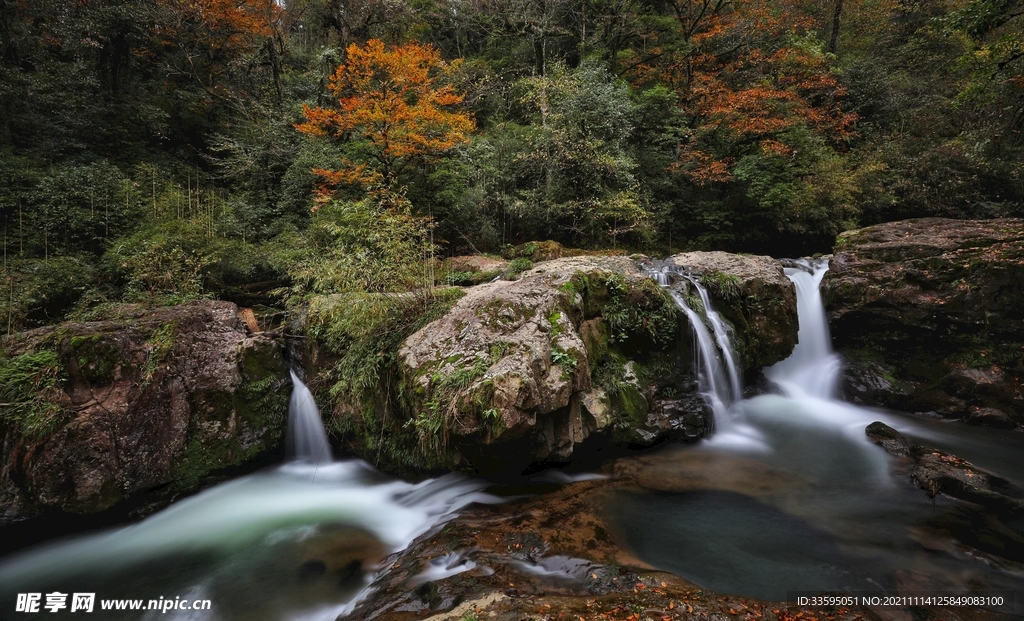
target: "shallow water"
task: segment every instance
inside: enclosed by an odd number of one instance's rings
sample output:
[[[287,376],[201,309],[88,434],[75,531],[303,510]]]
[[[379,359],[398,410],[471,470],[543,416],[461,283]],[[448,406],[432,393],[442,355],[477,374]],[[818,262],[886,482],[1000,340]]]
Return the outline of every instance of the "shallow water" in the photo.
[[[930,501],[879,447],[855,441],[842,429],[827,431],[807,425],[807,417],[796,416],[792,424],[775,418],[783,412],[799,410],[800,405],[775,396],[746,402],[752,420],[764,415],[772,424],[757,424],[770,450],[734,450],[711,444],[691,449],[671,448],[645,459],[639,479],[658,490],[623,492],[608,505],[611,517],[624,539],[641,559],[718,592],[780,601],[795,591],[949,591],[961,593],[995,590],[1024,591],[1024,564],[1013,537],[1002,536],[983,514],[963,510],[957,503],[940,497]],[[976,547],[980,538],[987,539],[994,564],[1004,563],[1006,570],[974,558],[958,541]]]
[[[732,421],[695,448],[672,448],[641,459],[632,472],[644,491],[621,492],[608,506],[613,523],[641,559],[718,592],[775,600],[806,591],[942,592],[961,594],[1011,590],[1024,593],[1024,525],[1000,520],[979,509],[939,497],[931,501],[909,481],[909,469],[866,439],[865,426],[879,420],[924,443],[941,448],[1019,483],[1024,476],[1024,434],[940,423],[846,404],[833,398],[841,362],[831,346],[818,289],[827,264],[807,261],[801,268],[785,270],[797,286],[800,321],[799,343],[791,358],[764,371],[786,394],[761,396],[735,404],[726,414]],[[1024,614],[1023,600],[1015,613]]]
[[[334,619],[366,594],[371,571],[387,554],[407,547],[412,540],[449,519],[468,503],[497,501],[480,491],[485,485],[454,474],[414,485],[386,478],[366,463],[356,460],[326,464],[292,463],[222,484],[181,502],[134,525],[104,533],[55,542],[14,555],[0,561],[0,598],[6,618],[12,618],[17,592],[95,592],[97,599],[211,599],[212,610],[204,613],[156,613],[161,619],[256,620]],[[103,618],[148,619],[143,613],[102,611]],[[46,612],[47,618],[77,618],[66,609],[56,614]]]

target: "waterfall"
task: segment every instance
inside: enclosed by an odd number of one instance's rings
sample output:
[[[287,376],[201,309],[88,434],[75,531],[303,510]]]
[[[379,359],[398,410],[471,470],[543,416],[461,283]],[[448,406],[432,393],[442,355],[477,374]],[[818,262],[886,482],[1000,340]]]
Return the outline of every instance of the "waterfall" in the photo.
[[[832,349],[830,332],[820,292],[820,284],[828,268],[828,259],[801,260],[791,261],[791,266],[785,268],[785,274],[796,286],[799,324],[797,345],[790,357],[764,370],[766,377],[775,383],[790,397],[808,396],[834,400],[837,391],[838,377],[841,367],[841,359]]]
[[[57,541],[0,559],[0,617],[19,591],[95,591],[112,598],[214,599],[215,611],[173,611],[164,618],[180,621],[214,621],[221,618],[264,619],[268,621],[333,620],[348,614],[377,588],[371,582],[380,557],[406,549],[414,540],[456,516],[465,507],[474,502],[494,504],[504,501],[482,492],[486,484],[454,474],[413,483],[390,479],[362,460],[334,461],[311,393],[293,372],[294,389],[290,401],[288,440],[290,461],[278,467],[236,478],[179,501],[140,522],[114,530]],[[452,560],[445,568],[447,576],[475,568],[474,562]],[[311,566],[331,569],[322,574],[303,572]],[[437,578],[428,569],[424,581]]]
[[[731,406],[742,399],[742,386],[731,341],[732,331],[713,306],[707,291],[698,280],[687,274],[680,274],[697,293],[704,309],[704,317],[689,305],[682,294],[669,288],[671,297],[688,318],[695,343],[695,360],[697,371],[698,391],[711,408],[714,416],[714,425],[719,428],[730,427],[732,422],[729,413]],[[662,286],[668,288],[672,285],[669,271],[663,270],[651,270],[647,273]]]
[[[704,307],[707,319],[712,328],[716,342],[724,360],[732,391],[731,394],[732,402],[739,402],[742,398],[742,386],[738,371],[732,344],[732,330],[713,307],[707,289],[694,279],[690,279],[698,294]]]
[[[293,391],[289,403],[287,438],[287,457],[292,460],[309,462],[317,464],[328,464],[333,461],[330,447],[317,405],[311,392],[292,370]]]

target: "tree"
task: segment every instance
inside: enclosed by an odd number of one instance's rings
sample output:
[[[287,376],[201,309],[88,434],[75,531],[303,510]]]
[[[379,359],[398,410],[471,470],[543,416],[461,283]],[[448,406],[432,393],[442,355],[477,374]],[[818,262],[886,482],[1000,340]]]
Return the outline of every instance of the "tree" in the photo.
[[[266,48],[278,82],[280,69],[274,39],[282,11],[273,0],[158,0],[155,13],[153,33],[164,70],[169,77],[180,80],[182,85],[197,85],[209,96],[215,99],[229,98],[231,93],[228,77],[233,62],[262,48]]]
[[[400,193],[403,169],[415,161],[434,158],[466,140],[476,126],[468,113],[450,110],[464,99],[451,85],[440,83],[458,67],[458,62],[446,63],[432,46],[410,43],[388,49],[381,40],[371,40],[363,47],[353,44],[348,47],[346,62],[337,68],[330,81],[330,90],[338,99],[338,107],[329,109],[304,105],[305,122],[298,125],[299,131],[314,136],[328,136],[352,141],[352,157],[343,157],[337,170],[317,169],[313,171],[325,181],[323,196],[330,196],[333,185],[350,184],[383,189],[388,193]]]

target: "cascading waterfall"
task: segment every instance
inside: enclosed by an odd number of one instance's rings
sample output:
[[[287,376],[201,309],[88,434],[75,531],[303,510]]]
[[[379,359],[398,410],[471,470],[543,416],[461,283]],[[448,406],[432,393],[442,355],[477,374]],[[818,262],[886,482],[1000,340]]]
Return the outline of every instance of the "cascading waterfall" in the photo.
[[[714,340],[699,313],[690,307],[680,293],[672,291],[670,295],[687,317],[697,344],[696,353],[698,388],[702,396],[712,409],[715,426],[723,426],[727,424],[727,412],[733,401],[728,378]]]
[[[698,280],[686,274],[678,273],[697,293],[704,311],[703,316],[689,305],[684,296],[679,292],[671,289],[672,281],[671,274],[665,270],[652,270],[647,273],[662,286],[668,288],[672,298],[689,320],[696,344],[695,353],[699,392],[713,411],[714,425],[719,432],[735,426],[729,409],[742,398],[742,386],[731,341],[731,330],[713,306],[707,291]]]
[[[791,262],[785,269],[786,275],[796,286],[799,320],[798,343],[790,357],[765,370],[766,377],[781,387],[787,395],[794,397],[809,396],[825,399],[834,399],[842,360],[832,349],[829,327],[820,291],[820,285],[829,265],[827,259],[808,260],[800,259]]]
[[[340,588],[335,574],[327,573],[318,578],[300,577],[311,559],[329,566],[337,551],[369,546],[385,554],[405,549],[413,540],[457,515],[459,510],[472,502],[500,502],[481,491],[485,484],[454,474],[413,484],[390,479],[361,460],[332,461],[325,433],[309,390],[293,373],[294,391],[290,400],[289,446],[294,446],[293,459],[280,466],[226,482],[176,503],[136,524],[31,549],[0,560],[0,617],[19,591],[96,592],[98,598],[167,598],[212,599],[216,610],[201,613],[156,615],[161,619],[208,621],[219,619],[301,620],[332,621],[371,593],[371,573],[356,572]],[[448,571],[472,569],[472,564],[463,564]]]
[[[742,399],[742,385],[739,374],[732,342],[732,330],[715,309],[711,302],[707,289],[695,279],[690,277],[690,281],[696,290],[701,300],[707,319],[710,324],[720,352],[725,362],[725,369],[728,373],[730,384],[732,390],[731,395],[733,403],[738,402]]]
[[[333,462],[331,450],[315,399],[306,385],[301,381],[294,370],[290,372],[294,390],[290,398],[287,437],[286,441],[287,455],[290,459],[318,464]]]
[[[652,458],[646,476],[658,479],[657,493],[623,493],[614,500],[620,534],[642,560],[717,592],[774,600],[785,599],[792,591],[902,593],[910,589],[970,592],[1024,589],[1024,578],[1014,569],[1004,570],[996,563],[978,562],[961,547],[964,537],[1000,547],[1009,560],[1019,562],[1018,536],[1001,525],[983,535],[986,509],[967,519],[963,508],[938,497],[930,499],[908,482],[906,470],[890,471],[895,460],[866,437],[865,428],[874,421],[884,422],[910,438],[943,448],[986,467],[986,462],[1006,465],[995,472],[1020,482],[1022,438],[986,429],[911,420],[897,414],[857,406],[837,399],[840,357],[833,351],[819,287],[829,265],[823,260],[789,262],[786,271],[798,294],[799,342],[790,358],[764,370],[782,394],[764,394],[734,403],[723,415],[713,436],[697,445],[665,450]],[[726,385],[714,367],[723,340],[712,341],[713,322],[684,307],[693,326],[700,362],[700,389],[706,393]],[[973,456],[967,452],[973,434],[981,434],[986,443]],[[673,295],[681,307],[694,299]],[[717,402],[729,402],[719,389]],[[658,281],[669,285],[668,275]]]

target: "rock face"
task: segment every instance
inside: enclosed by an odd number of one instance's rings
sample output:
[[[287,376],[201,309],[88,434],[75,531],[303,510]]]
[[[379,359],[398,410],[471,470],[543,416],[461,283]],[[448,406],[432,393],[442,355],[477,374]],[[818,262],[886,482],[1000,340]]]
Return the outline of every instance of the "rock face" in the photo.
[[[233,303],[202,302],[178,307],[130,311],[111,321],[65,324],[8,337],[1,342],[0,373],[5,383],[2,415],[3,461],[0,465],[0,516],[3,521],[49,512],[86,513],[102,511],[123,500],[159,488],[171,493],[194,489],[202,477],[214,470],[241,464],[280,449],[283,439],[290,386],[280,348],[269,337],[247,335]]]
[[[685,317],[664,289],[646,276],[629,257],[577,256],[542,262],[515,281],[499,281],[470,288],[446,315],[407,338],[398,353],[403,395],[422,446],[439,454],[448,454],[466,470],[515,472],[532,464],[566,462],[584,441],[646,446],[665,439],[691,440],[704,436],[711,426],[710,411],[697,392],[692,350]],[[713,291],[744,344],[749,366],[769,364],[787,356],[796,340],[795,292],[778,263],[763,257],[736,257],[721,252],[674,256],[673,261],[724,285]],[[757,318],[761,306],[775,312],[772,318]]]
[[[696,275],[709,292],[715,307],[734,327],[736,345],[742,365],[746,370],[760,369],[785,359],[792,353],[797,341],[797,308],[795,287],[785,275],[782,263],[768,256],[738,255],[722,252],[691,252],[672,256],[665,262]]]
[[[821,284],[836,347],[849,361],[846,377],[846,396],[854,402],[920,412],[929,412],[971,423],[1015,428],[1024,423],[1024,396],[1021,382],[1024,366],[1024,219],[965,221],[931,218],[883,224],[845,233],[839,237],[831,267]]]

